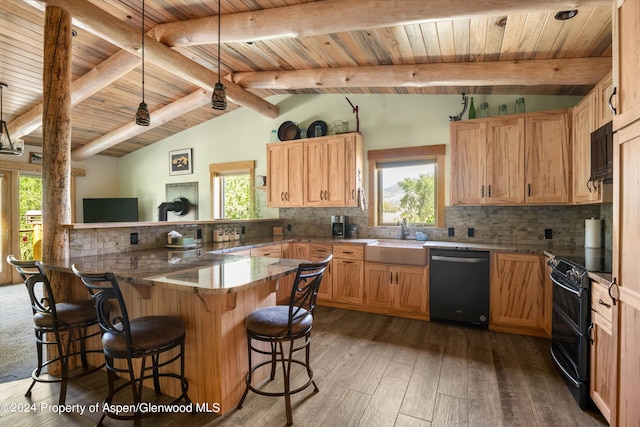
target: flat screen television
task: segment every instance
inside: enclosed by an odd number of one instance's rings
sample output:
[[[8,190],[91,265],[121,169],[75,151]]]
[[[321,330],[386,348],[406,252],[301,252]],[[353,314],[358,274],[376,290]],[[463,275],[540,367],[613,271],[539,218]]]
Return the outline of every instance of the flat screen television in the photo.
[[[138,198],[83,198],[83,209],[84,223],[117,222],[138,222]]]

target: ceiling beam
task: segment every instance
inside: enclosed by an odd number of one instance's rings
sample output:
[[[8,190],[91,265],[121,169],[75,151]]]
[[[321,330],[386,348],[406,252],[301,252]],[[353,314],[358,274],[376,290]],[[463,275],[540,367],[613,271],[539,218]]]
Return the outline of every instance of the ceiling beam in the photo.
[[[139,31],[86,0],[40,0],[47,4],[61,8],[69,12],[74,19],[82,23],[84,28],[124,50],[135,55],[140,55],[141,50]],[[218,78],[218,74],[187,58],[178,52],[148,36],[145,40],[145,59],[202,88],[213,91],[213,87]],[[279,113],[278,107],[251,93],[231,82],[223,81],[229,101],[251,109],[270,118],[276,118]]]
[[[203,89],[198,90],[151,113],[152,120],[150,126],[139,126],[133,121],[124,126],[114,130],[76,149],[71,152],[71,158],[75,161],[80,161],[86,159],[133,137],[141,134],[149,130],[162,125],[180,116],[209,103],[210,102],[211,92]]]
[[[329,88],[386,87],[478,86],[522,85],[526,86],[549,85],[596,85],[612,68],[612,58],[589,58],[509,61],[452,63],[369,66],[284,71],[238,72],[231,75],[231,80],[243,87],[257,89],[283,89],[287,90]]]
[[[468,0],[321,0],[297,5],[224,15],[221,16],[221,39],[222,43],[239,42],[247,42],[280,38],[294,38],[314,36],[368,29],[389,27],[435,21],[538,12],[557,11],[611,5],[611,0],[488,0],[484,1]],[[168,46],[174,47],[217,43],[218,16],[212,16],[159,24],[150,33],[155,39]]]
[[[141,60],[136,56],[121,50],[116,53],[99,64],[87,73],[73,81],[70,88],[71,92],[71,107],[77,105],[97,92],[111,84],[125,75],[132,70],[139,66]],[[17,117],[7,124],[10,134],[16,138],[20,138],[31,133],[40,127],[42,124],[43,107],[42,102],[25,113]]]

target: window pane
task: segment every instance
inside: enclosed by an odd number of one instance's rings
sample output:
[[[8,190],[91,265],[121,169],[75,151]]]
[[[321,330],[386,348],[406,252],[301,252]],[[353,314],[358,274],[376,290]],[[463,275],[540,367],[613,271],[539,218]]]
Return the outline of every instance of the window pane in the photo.
[[[248,173],[243,175],[225,176],[222,177],[222,206],[223,218],[236,219],[250,218],[250,181]]]
[[[382,164],[378,165],[379,187],[380,213],[381,225],[396,225],[405,217],[409,223],[417,224],[434,225],[436,220],[435,215],[436,196],[435,191],[436,187],[435,182],[436,170],[434,162],[425,162],[416,166],[416,162],[395,162],[391,164]]]

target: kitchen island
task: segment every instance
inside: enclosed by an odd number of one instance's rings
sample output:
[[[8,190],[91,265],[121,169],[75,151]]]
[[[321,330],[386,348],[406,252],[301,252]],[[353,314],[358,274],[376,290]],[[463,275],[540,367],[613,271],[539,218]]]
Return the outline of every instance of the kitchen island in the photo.
[[[170,315],[179,317],[186,323],[185,374],[189,382],[189,395],[192,401],[224,413],[235,407],[244,389],[244,377],[248,369],[246,336],[244,321],[248,314],[260,307],[276,304],[275,295],[278,278],[295,272],[301,260],[214,254],[200,248],[182,250],[158,248],[145,250],[72,258],[46,263],[45,268],[67,275],[73,289],[70,293],[74,298],[87,298],[88,294],[79,278],[71,273],[71,265],[75,264],[80,270],[92,272],[113,272],[118,278],[130,318],[151,315]],[[163,384],[163,392],[172,396],[181,395],[177,381],[168,381]],[[101,359],[91,362],[99,364]]]

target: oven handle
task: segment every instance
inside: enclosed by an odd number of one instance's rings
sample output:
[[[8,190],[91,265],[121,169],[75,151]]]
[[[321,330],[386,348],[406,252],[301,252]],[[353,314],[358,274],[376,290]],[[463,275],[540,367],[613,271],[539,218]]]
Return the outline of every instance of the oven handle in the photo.
[[[574,294],[579,297],[581,297],[581,291],[577,291],[559,282],[551,276],[550,277],[553,282],[554,283],[564,289]]]
[[[571,381],[574,385],[575,387],[579,387],[580,383],[571,376],[570,374],[564,367],[557,358],[552,348],[551,347],[550,351],[553,359],[555,363],[558,367],[563,373],[565,377]]]

